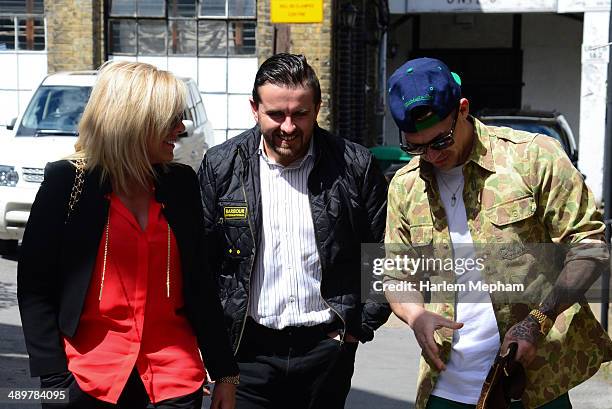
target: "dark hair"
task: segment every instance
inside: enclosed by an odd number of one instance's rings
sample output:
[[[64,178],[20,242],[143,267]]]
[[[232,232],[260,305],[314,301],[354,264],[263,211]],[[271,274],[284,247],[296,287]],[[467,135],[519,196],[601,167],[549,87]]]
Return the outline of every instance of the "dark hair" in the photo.
[[[321,101],[321,91],[319,81],[314,71],[303,55],[290,54],[286,53],[279,53],[267,59],[259,68],[256,75],[252,92],[252,98],[257,105],[261,102],[257,89],[267,83],[273,84],[279,86],[284,86],[293,88],[302,86],[311,88],[314,93],[314,102],[317,106]]]

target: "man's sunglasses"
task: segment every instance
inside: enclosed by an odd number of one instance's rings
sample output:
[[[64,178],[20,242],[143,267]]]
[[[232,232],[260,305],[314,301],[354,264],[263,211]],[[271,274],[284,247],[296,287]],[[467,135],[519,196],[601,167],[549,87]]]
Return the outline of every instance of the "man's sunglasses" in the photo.
[[[457,108],[450,130],[437,136],[429,142],[424,144],[417,144],[408,142],[404,140],[402,131],[400,134],[400,148],[407,153],[411,155],[423,155],[428,149],[439,150],[443,150],[453,145],[454,143],[454,132],[458,117],[459,111]]]

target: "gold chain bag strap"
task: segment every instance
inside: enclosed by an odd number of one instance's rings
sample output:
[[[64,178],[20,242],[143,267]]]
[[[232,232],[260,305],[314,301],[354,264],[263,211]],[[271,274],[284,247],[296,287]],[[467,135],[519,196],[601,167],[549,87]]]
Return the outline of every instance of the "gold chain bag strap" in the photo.
[[[85,159],[76,159],[73,163],[76,169],[75,177],[70,196],[68,204],[68,209],[65,221],[65,225],[68,221],[79,199],[82,192],[84,180],[85,166],[86,162]]]

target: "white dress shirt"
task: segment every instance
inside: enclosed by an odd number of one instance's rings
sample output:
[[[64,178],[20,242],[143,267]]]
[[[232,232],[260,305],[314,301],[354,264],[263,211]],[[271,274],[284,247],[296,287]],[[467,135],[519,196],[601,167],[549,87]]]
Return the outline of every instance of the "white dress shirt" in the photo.
[[[259,149],[261,198],[262,210],[262,231],[254,270],[251,279],[251,295],[249,301],[249,314],[257,323],[273,329],[282,329],[288,326],[312,326],[331,321],[333,316],[330,308],[322,298],[320,290],[322,274],[307,186],[308,177],[313,167],[313,144],[311,140],[309,149],[305,157],[287,166],[279,165],[267,156],[264,150],[262,136]]]

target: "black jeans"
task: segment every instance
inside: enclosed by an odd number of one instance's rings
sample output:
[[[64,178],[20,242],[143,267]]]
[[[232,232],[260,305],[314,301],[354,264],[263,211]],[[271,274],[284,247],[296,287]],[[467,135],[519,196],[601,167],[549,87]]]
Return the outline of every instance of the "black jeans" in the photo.
[[[326,336],[330,326],[325,325],[314,327],[292,327],[281,330],[274,330],[261,326],[248,319],[238,355],[241,380],[237,390],[237,409],[343,409],[350,389],[357,343],[344,343]]]
[[[117,404],[113,404],[99,400],[81,390],[76,381],[72,373],[68,372],[41,378],[41,388],[68,388],[68,394],[69,398],[67,403],[42,403],[42,409],[150,409],[154,408],[161,409],[200,409],[202,404],[203,396],[202,387],[193,393],[175,398],[168,399],[155,404],[151,403],[149,399],[143,384],[135,368],[131,374],[121,394]]]

